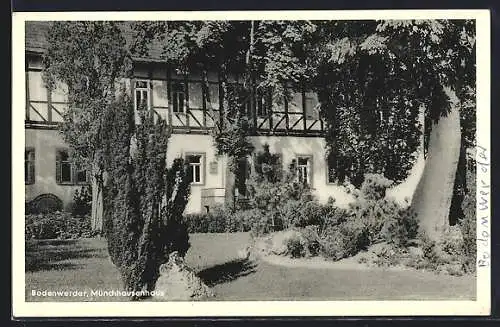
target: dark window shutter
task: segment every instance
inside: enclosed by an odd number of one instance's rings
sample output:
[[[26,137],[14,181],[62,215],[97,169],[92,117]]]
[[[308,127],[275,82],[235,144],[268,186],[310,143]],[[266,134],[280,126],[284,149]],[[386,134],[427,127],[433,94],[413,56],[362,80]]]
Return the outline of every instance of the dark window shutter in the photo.
[[[191,183],[193,183],[194,182],[193,177],[194,174],[193,169],[193,165],[188,164],[187,173],[187,180]]]
[[[313,185],[313,173],[314,169],[313,162],[313,156],[310,156],[308,159],[308,169],[309,181],[309,185],[312,189]]]
[[[61,156],[59,151],[56,151],[56,181],[57,183],[61,183]]]
[[[153,95],[153,81],[149,80],[148,82],[149,88],[148,106],[150,110],[154,110]]]
[[[137,93],[136,95],[135,85],[136,81],[133,77],[130,81],[130,95],[133,97],[134,107],[135,110],[138,110],[139,108],[137,101]]]
[[[35,151],[33,148],[30,160],[30,183],[34,183],[35,181],[35,167],[36,159],[35,161],[36,155],[35,156]]]

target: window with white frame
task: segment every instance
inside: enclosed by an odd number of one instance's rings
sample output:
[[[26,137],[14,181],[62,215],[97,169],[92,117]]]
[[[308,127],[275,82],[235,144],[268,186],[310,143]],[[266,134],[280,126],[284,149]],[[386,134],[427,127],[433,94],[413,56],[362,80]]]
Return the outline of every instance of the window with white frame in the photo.
[[[203,169],[204,165],[203,161],[204,159],[202,154],[187,154],[186,156],[186,160],[189,165],[188,173],[192,184],[203,184],[204,182],[204,173]]]
[[[62,149],[58,149],[56,152],[56,182],[59,184],[83,184],[88,183],[88,174],[86,170],[77,170],[71,162],[68,150]]]
[[[185,113],[186,106],[185,85],[184,83],[178,82],[173,82],[172,85],[172,112],[175,113]]]
[[[303,184],[310,185],[311,183],[311,170],[312,166],[311,164],[312,158],[309,156],[297,156],[296,160],[297,176],[297,180],[298,182]]]
[[[26,148],[25,151],[25,184],[34,184],[35,180],[35,149],[33,148]]]
[[[138,110],[148,110],[150,109],[150,105],[149,101],[150,97],[150,82],[147,80],[136,80],[135,83],[135,109]]]

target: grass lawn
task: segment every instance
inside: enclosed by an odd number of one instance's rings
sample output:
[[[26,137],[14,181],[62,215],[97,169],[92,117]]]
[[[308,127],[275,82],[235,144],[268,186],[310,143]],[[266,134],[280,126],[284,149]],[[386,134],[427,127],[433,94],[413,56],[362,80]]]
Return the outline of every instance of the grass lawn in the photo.
[[[216,296],[213,300],[391,300],[445,299],[449,300],[474,299],[476,291],[475,278],[471,276],[456,277],[439,275],[429,272],[405,270],[398,271],[375,268],[367,270],[295,267],[280,266],[261,261],[253,262],[238,259],[237,254],[248,242],[249,236],[246,232],[233,234],[191,234],[191,247],[186,257],[187,264],[197,270],[200,277],[210,286],[214,288]],[[118,273],[108,256],[105,239],[86,239],[73,241],[41,241],[27,246],[26,261],[26,301],[128,301],[123,297],[91,296],[91,290],[121,290],[121,284]],[[87,291],[87,296],[53,296],[45,297],[32,295],[32,290],[73,291]]]

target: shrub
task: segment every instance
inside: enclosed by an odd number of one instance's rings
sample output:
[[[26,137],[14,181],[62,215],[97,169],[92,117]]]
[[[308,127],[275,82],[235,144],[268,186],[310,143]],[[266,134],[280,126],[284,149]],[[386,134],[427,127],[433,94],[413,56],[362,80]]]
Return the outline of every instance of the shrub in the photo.
[[[171,253],[177,251],[181,257],[184,257],[190,247],[189,236],[188,231],[188,227],[184,220],[178,216],[170,217],[170,220],[163,225],[161,233],[162,237],[166,240],[165,249],[165,253]],[[167,214],[163,211],[162,215],[164,218]]]
[[[188,214],[184,214],[184,221],[187,227],[188,234],[189,233],[208,233],[208,214],[206,213],[192,213]]]
[[[29,202],[25,202],[25,214],[51,213],[63,210],[63,203],[60,198],[53,194],[48,193],[46,194],[42,194],[38,196],[34,199]]]
[[[150,112],[141,111],[141,124],[135,124],[133,104],[127,96],[123,94],[110,106],[105,108],[103,120],[103,165],[107,175],[104,191],[104,228],[111,260],[118,269],[125,289],[130,291],[153,290],[159,273],[159,267],[168,260],[170,252],[175,249],[185,253],[189,245],[187,232],[180,222],[189,198],[190,184],[187,165],[182,158],[174,159],[171,167],[167,167],[167,146],[170,133],[165,121],[160,119],[156,121]]]
[[[252,209],[247,212],[246,217],[250,225],[251,232],[252,236],[261,236],[268,233],[278,230],[282,230],[282,228],[275,228],[274,213],[270,212],[266,212],[261,210],[256,209]]]
[[[328,227],[323,233],[321,240],[321,247],[323,255],[334,260],[339,260],[346,257],[353,256],[361,250],[366,248],[370,243],[366,226],[361,221],[355,220],[350,220],[337,225],[338,226]]]
[[[477,245],[476,242],[477,237],[476,234],[476,185],[475,170],[467,170],[467,192],[465,195],[462,205],[464,216],[458,223],[463,237],[463,250],[465,257],[464,268],[469,272],[474,272],[476,268]]]
[[[272,224],[272,229],[279,230],[284,229],[288,223],[296,218],[292,217],[288,218],[290,210],[286,211],[282,213],[285,204],[292,208],[296,207],[301,204],[295,202],[287,203],[290,201],[305,201],[312,200],[311,190],[306,186],[295,182],[292,175],[283,173],[281,178],[272,182],[257,173],[252,173],[247,184],[247,188],[249,196],[249,207],[256,209],[260,209],[270,215]]]
[[[303,227],[311,225],[321,225],[324,218],[325,211],[323,210],[323,206],[318,203],[318,202],[305,197],[298,199],[285,199],[277,209],[276,216],[281,225],[284,229],[296,227]]]
[[[311,225],[318,226],[322,224],[325,219],[325,217],[328,213],[328,207],[320,204],[314,200],[305,199],[300,202],[304,202],[303,203],[300,208],[299,212],[303,218],[298,220],[296,227],[305,227]]]
[[[351,203],[349,208],[351,219],[359,221],[366,225],[369,239],[370,239],[370,243],[375,243],[383,240],[383,238],[380,234],[384,224],[394,213],[397,209],[391,206],[394,204],[383,199],[379,200],[369,200],[360,195],[353,203]]]
[[[405,252],[401,248],[389,243],[382,243],[381,246],[376,253],[376,258],[371,262],[379,267],[388,267],[395,266],[399,265],[402,261]]]
[[[256,235],[261,235],[270,232],[272,229],[272,216],[262,210],[256,209],[240,210],[234,211],[229,208],[220,206],[222,207],[215,207],[207,213],[195,214],[184,214],[184,223],[186,224],[188,233],[203,233],[246,232],[251,231]]]
[[[451,226],[443,235],[439,243],[438,244],[444,252],[454,257],[463,257],[464,253],[464,239],[461,232],[459,226]]]
[[[91,229],[90,216],[79,216],[75,217],[68,213],[64,212],[54,212],[53,213],[26,215],[25,218],[25,239],[73,239],[85,237],[92,237],[97,234]]]
[[[223,207],[213,207],[208,213],[206,219],[208,220],[207,225],[209,233],[221,233],[226,232],[226,223],[228,222],[231,211]]]
[[[263,145],[263,151],[257,152],[254,158],[254,165],[255,171],[254,173],[259,175],[263,179],[272,183],[279,181],[282,177],[282,171],[280,157],[278,154],[274,154],[270,153],[269,149],[269,145],[267,143]]]
[[[401,247],[407,246],[410,241],[416,238],[418,231],[418,223],[415,211],[411,208],[401,208],[399,206],[394,214],[388,216],[386,220],[383,224],[380,233],[380,238],[389,243],[391,243]]]
[[[301,233],[305,242],[307,253],[307,255],[312,256],[316,256],[320,254],[321,250],[321,240],[318,232],[320,227],[316,226],[308,226],[302,229],[301,228]]]
[[[402,205],[391,199],[385,199],[386,189],[392,185],[392,181],[379,174],[366,174],[364,181],[359,190],[355,189],[348,189],[348,191],[354,195],[355,201],[349,205],[350,213],[355,219],[363,221],[367,227],[370,243],[385,242],[392,243],[398,246],[406,246],[408,242],[416,237],[418,232],[418,224],[415,212],[408,206]]]
[[[92,202],[92,193],[90,185],[88,185],[76,190],[73,197],[73,201],[71,205],[71,212],[73,216],[83,216],[91,214]]]
[[[466,258],[463,252],[463,239],[459,227],[453,227],[443,234],[441,238],[438,242],[432,240],[423,233],[419,234],[420,244],[423,251],[423,259],[418,268],[422,268],[435,271],[443,271],[453,275],[461,275],[467,271],[465,264]]]
[[[320,234],[329,227],[333,227],[347,221],[351,216],[352,218],[352,213],[344,209],[336,207],[330,204],[328,204],[323,207],[324,213],[323,221],[319,227],[319,232]]]
[[[286,242],[286,247],[287,251],[286,254],[291,256],[294,258],[298,258],[307,256],[306,255],[306,247],[303,240],[301,239],[300,234],[294,234],[294,235],[287,239]]]
[[[391,186],[394,182],[379,174],[365,174],[363,183],[360,188],[360,190],[365,198],[369,200],[380,200],[385,197],[387,188]]]
[[[231,222],[226,230],[229,232],[245,232],[252,231],[254,235],[261,235],[265,233],[269,232],[268,226],[269,226],[268,220],[269,218],[265,213],[257,209],[251,209],[247,210],[236,211],[231,217]]]

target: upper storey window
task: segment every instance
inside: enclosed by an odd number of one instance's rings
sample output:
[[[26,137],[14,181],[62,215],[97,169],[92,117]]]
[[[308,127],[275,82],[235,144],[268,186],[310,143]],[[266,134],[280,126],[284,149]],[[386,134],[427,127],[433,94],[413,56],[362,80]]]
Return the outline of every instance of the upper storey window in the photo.
[[[304,95],[305,110],[306,118],[309,119],[319,119],[319,104],[318,99],[316,94],[312,92],[305,92]]]
[[[264,117],[268,115],[268,110],[267,112],[269,98],[265,95],[267,94],[258,93],[256,99],[256,108],[257,116],[260,117]]]
[[[176,82],[172,84],[172,109],[173,113],[185,113],[186,109],[185,83]]]

